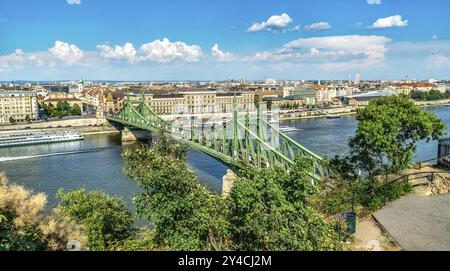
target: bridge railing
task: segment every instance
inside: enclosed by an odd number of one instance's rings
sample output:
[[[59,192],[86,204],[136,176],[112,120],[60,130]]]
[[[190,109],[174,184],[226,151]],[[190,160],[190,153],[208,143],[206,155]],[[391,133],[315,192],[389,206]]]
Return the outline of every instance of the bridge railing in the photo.
[[[279,164],[288,168],[293,165],[295,157],[300,154],[314,159],[315,170],[311,174],[312,178],[319,180],[324,173],[321,157],[315,154],[279,130],[267,121],[267,116],[262,115],[261,106],[258,105],[257,116],[250,120],[248,112],[237,112],[237,106],[236,101],[233,105],[232,120],[222,119],[222,125],[205,128],[203,124],[197,128],[190,119],[187,127],[177,127],[175,122],[167,121],[152,110],[148,104],[142,101],[127,102],[124,109],[115,115],[106,117],[113,121],[118,121],[124,124],[154,131],[161,131],[169,134],[175,138],[214,157],[235,165],[241,160],[258,167],[267,167]]]
[[[431,171],[427,172],[417,172],[413,173],[405,174],[392,180],[385,182],[380,186],[370,189],[362,193],[355,194],[351,197],[344,199],[322,211],[326,214],[326,218],[331,217],[350,210],[354,208],[357,209],[359,200],[364,197],[380,191],[384,189],[391,184],[396,182],[400,183],[407,182],[413,187],[423,186],[427,185],[435,180],[436,176],[443,174],[449,174],[450,172],[446,171]],[[419,179],[425,179],[428,181],[425,183],[414,183],[414,181]]]

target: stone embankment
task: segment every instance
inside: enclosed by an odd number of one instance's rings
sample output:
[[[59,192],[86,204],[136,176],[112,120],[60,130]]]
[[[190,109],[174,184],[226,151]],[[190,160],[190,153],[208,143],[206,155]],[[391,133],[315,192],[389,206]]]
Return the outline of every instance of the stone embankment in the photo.
[[[435,106],[449,105],[450,103],[450,99],[443,99],[445,100],[428,101],[414,101],[415,104],[422,107]]]
[[[356,113],[356,107],[350,106],[345,107],[333,108],[332,108],[320,110],[306,111],[298,111],[300,112],[292,111],[280,111],[280,120],[291,120],[300,119],[317,118],[321,118],[329,116],[337,116],[352,115]]]
[[[115,127],[108,123],[105,118],[76,118],[72,119],[66,119],[51,121],[45,121],[26,123],[22,123],[14,125],[0,125],[0,134],[5,134],[26,131],[40,132],[47,131],[72,130],[80,131],[79,132],[84,135],[95,134],[120,133]]]

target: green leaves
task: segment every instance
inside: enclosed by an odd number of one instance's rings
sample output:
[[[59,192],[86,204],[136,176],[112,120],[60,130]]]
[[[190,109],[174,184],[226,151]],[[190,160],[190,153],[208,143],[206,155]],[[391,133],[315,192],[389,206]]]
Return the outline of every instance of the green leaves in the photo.
[[[67,116],[77,116],[81,115],[81,107],[77,104],[75,104],[71,107],[69,103],[66,101],[58,101],[56,107],[52,104],[50,103],[48,106],[44,104],[43,107],[44,109],[50,117],[57,117],[61,118]]]
[[[432,90],[428,92],[423,91],[413,90],[410,94],[410,96],[413,100],[430,101],[445,99],[449,99],[450,97],[450,91],[447,90],[445,93],[443,93],[437,90]]]
[[[310,159],[302,157],[297,158],[290,172],[278,167],[261,170],[243,165],[229,197],[223,197],[213,193],[201,185],[195,175],[186,164],[184,156],[177,154],[178,147],[172,142],[164,139],[152,148],[141,148],[125,155],[126,162],[125,173],[136,181],[144,192],[134,199],[139,214],[148,220],[154,231],[153,240],[156,248],[172,250],[333,250],[339,249],[340,237],[334,224],[325,223],[315,211],[308,205],[310,197],[318,192],[307,174],[312,171],[313,163]]]
[[[357,167],[365,170],[372,176],[379,173],[383,170],[394,171],[398,171],[406,168],[410,163],[416,150],[416,145],[419,140],[435,140],[443,136],[446,128],[445,124],[432,113],[422,111],[419,107],[415,106],[406,96],[394,96],[373,100],[368,107],[358,110],[356,118],[358,121],[358,127],[355,136],[350,139],[349,144],[351,151],[351,155],[350,159],[357,164]]]
[[[215,195],[200,184],[194,173],[187,165],[184,159],[186,154],[185,147],[175,145],[167,139],[163,139],[152,148],[142,148],[130,153],[125,154],[126,164],[125,170],[126,174],[135,180],[144,192],[135,198],[138,214],[149,221],[155,232],[154,241],[158,247],[173,250],[199,250],[226,249],[225,242],[227,223],[224,217],[227,211],[222,197]]]
[[[105,250],[112,244],[126,239],[133,235],[135,231],[134,225],[134,218],[130,211],[126,209],[125,205],[122,200],[109,196],[106,194],[98,191],[88,192],[84,189],[80,189],[72,192],[66,193],[62,190],[59,191],[59,197],[61,201],[58,207],[64,215],[66,215],[75,221],[85,226],[88,236],[88,245],[91,250]]]
[[[239,174],[240,178],[236,181],[230,195],[230,208],[231,236],[234,244],[238,249],[255,251],[268,250],[339,250],[340,237],[333,224],[324,222],[316,211],[309,206],[309,198],[317,192],[307,174],[312,169],[312,161],[307,158],[296,158],[296,162],[289,173],[278,167],[256,171],[252,169],[243,169]]]

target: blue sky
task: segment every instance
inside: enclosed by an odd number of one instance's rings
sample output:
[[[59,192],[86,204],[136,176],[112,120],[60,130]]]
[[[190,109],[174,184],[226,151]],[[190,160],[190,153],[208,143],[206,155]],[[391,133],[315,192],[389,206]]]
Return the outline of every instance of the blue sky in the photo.
[[[361,73],[363,79],[402,79],[406,77],[420,79],[450,79],[450,19],[448,15],[450,1],[446,0],[279,0],[275,1],[191,0],[152,1],[144,0],[0,0],[0,80],[63,80],[80,78],[106,80],[217,80],[234,78],[261,79],[272,77],[280,79],[345,79],[350,74]]]

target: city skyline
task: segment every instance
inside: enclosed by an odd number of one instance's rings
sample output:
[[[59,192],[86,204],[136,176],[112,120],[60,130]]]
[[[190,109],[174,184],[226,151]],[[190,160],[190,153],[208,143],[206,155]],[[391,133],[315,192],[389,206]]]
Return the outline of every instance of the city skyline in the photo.
[[[234,2],[182,1],[132,1],[54,0],[42,2],[21,0],[12,2],[0,0],[0,32],[3,40],[0,44],[0,80],[64,80],[82,77],[91,80],[132,80],[136,81],[165,80],[214,80],[237,79],[261,80],[267,77],[298,80],[323,79],[347,80],[349,75],[361,74],[361,80],[391,79],[449,79],[447,72],[450,67],[450,38],[446,28],[450,21],[445,15],[450,6],[449,1],[363,0],[339,1],[248,1],[241,3]]]

